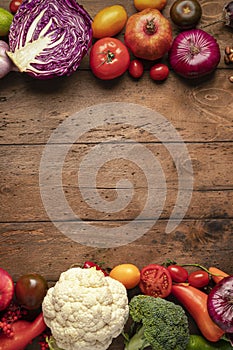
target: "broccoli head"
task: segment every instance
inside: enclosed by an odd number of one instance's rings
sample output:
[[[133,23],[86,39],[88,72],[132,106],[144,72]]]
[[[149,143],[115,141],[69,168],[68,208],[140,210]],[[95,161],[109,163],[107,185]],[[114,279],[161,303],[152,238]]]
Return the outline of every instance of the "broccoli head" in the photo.
[[[132,298],[129,304],[130,315],[134,323],[134,335],[125,335],[125,350],[142,350],[150,346],[154,350],[182,350],[186,349],[189,339],[189,332],[188,319],[183,308],[182,307],[164,299],[145,295],[137,295]]]

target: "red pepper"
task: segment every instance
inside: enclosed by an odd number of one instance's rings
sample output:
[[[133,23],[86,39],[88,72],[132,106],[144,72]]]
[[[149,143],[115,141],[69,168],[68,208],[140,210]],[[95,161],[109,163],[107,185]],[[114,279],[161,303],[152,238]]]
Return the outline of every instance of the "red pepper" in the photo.
[[[207,340],[214,342],[218,341],[223,335],[224,331],[217,326],[212,320],[209,315],[207,307],[207,300],[208,296],[200,290],[187,284],[177,284],[172,286],[172,293],[181,304],[183,305],[193,318],[202,334]]]
[[[99,270],[103,272],[105,276],[108,276],[109,274],[97,264],[91,261],[85,261],[83,267],[84,268],[88,268],[95,267],[97,271],[98,270]]]
[[[209,270],[210,273],[212,278],[215,283],[219,283],[224,277],[228,277],[229,275],[223,271],[215,267],[210,267]]]
[[[0,336],[0,350],[24,350],[29,343],[35,338],[45,331],[46,327],[47,327],[44,321],[43,315],[41,312],[33,322],[31,322],[23,320],[19,320],[13,323],[12,325],[13,335],[12,337],[8,337],[5,335]]]

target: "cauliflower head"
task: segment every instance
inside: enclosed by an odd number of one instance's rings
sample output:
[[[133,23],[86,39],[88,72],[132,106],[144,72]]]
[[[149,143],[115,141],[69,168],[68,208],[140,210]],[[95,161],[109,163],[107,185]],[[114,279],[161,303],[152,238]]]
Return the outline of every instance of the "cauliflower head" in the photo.
[[[129,312],[128,298],[126,289],[123,284],[112,278],[104,275],[102,271],[99,271],[94,268],[85,268],[76,267],[63,272],[55,285],[49,289],[42,303],[42,309],[46,325],[49,327],[58,347],[65,350],[103,350],[108,349],[113,339],[121,333],[128,318]]]

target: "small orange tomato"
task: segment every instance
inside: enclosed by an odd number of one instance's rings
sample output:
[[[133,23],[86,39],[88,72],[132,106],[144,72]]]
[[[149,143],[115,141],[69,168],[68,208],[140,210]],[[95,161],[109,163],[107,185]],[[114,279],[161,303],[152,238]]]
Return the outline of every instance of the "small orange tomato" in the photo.
[[[125,264],[121,264],[114,267],[110,272],[109,276],[117,280],[123,284],[126,288],[127,289],[131,289],[137,286],[140,281],[140,271],[138,267],[136,265],[127,263]]]
[[[117,35],[124,27],[128,18],[127,13],[124,7],[120,5],[115,5],[104,8],[97,13],[92,23],[93,37],[98,39],[100,38],[107,37],[111,37]]]
[[[141,11],[147,8],[151,8],[160,10],[161,12],[165,6],[167,2],[167,0],[134,0],[134,4],[135,8],[139,11]]]

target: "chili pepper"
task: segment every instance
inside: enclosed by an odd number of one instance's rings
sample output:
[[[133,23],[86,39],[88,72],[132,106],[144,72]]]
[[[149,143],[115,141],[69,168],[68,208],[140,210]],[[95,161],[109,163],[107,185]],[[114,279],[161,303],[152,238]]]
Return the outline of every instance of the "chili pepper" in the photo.
[[[224,340],[220,340],[214,343],[212,342],[207,341],[205,338],[199,335],[190,335],[190,339],[187,347],[186,350],[213,350],[217,349],[222,350],[232,350],[232,348],[229,342]]]
[[[228,277],[229,275],[223,271],[215,267],[210,267],[209,269],[209,273],[210,273],[213,280],[216,284],[220,282],[224,277]]]
[[[45,331],[46,327],[43,316],[42,311],[36,318],[33,322],[31,322],[24,320],[19,320],[13,323],[12,326],[13,336],[9,337],[5,335],[0,336],[0,350],[24,350],[27,345],[35,338]]]
[[[177,284],[172,286],[172,293],[182,305],[183,305],[193,318],[202,334],[206,339],[213,342],[217,342],[221,338],[224,333],[224,331],[217,326],[212,320],[209,315],[207,307],[207,298],[208,298],[207,294],[196,288],[186,284]]]
[[[103,272],[105,276],[108,276],[109,274],[97,264],[91,261],[85,261],[83,267],[84,268],[88,268],[95,267],[97,271],[98,270],[99,270]]]

